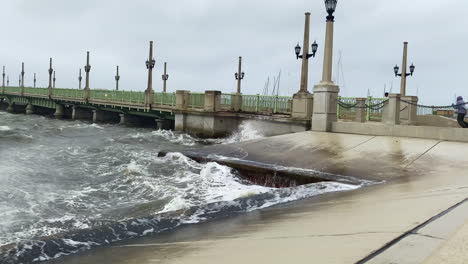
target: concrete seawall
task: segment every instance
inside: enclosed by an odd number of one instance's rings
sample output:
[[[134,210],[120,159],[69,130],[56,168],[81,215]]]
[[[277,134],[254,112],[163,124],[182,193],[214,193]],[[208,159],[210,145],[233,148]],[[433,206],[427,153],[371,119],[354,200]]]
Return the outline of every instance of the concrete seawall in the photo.
[[[185,153],[191,155],[205,156],[212,160],[235,162],[241,161],[277,167],[301,168],[366,180],[385,182],[351,192],[333,193],[273,208],[257,211],[230,219],[223,219],[199,225],[189,226],[170,234],[128,242],[117,247],[106,248],[80,256],[61,259],[58,263],[227,263],[390,263],[421,263],[449,238],[451,233],[468,221],[468,206],[464,203],[468,186],[468,164],[465,155],[468,144],[464,143],[425,139],[308,132],[304,132],[234,144],[213,146]]]

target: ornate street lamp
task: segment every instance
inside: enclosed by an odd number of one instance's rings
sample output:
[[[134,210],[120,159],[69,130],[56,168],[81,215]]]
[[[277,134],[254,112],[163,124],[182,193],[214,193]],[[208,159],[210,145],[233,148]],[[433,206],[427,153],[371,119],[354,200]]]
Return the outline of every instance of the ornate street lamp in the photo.
[[[413,75],[415,68],[414,64],[412,63],[410,67],[409,66],[410,72],[411,73],[405,73],[406,76],[413,76]],[[394,68],[395,77],[402,76],[402,73],[399,73],[399,67],[397,64]]]
[[[312,50],[312,53],[310,54],[304,54],[308,57],[305,58],[308,59],[311,57],[315,57],[316,51],[317,53],[318,45],[315,40],[314,42],[311,46]],[[298,42],[295,48],[295,51],[297,59],[302,58],[303,58],[303,55],[300,55],[301,49],[302,49]]]
[[[328,12],[327,21],[331,21],[334,22],[334,18],[333,13],[335,12],[337,4],[337,0],[325,0],[325,3],[327,14]]]
[[[34,86],[32,87],[36,88],[36,73],[34,73],[34,80],[33,78],[34,82]]]

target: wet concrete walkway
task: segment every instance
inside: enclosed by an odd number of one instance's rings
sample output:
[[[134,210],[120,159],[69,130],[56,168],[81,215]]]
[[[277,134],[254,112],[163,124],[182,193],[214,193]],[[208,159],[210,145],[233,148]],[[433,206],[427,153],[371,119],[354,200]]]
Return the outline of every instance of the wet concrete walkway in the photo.
[[[458,228],[464,232],[468,216],[466,200],[468,196],[468,161],[466,157],[467,143],[443,142],[432,140],[304,132],[231,145],[208,147],[191,155],[214,155],[228,157],[233,161],[246,160],[252,162],[281,166],[303,168],[356,177],[374,181],[386,181],[386,183],[363,188],[353,192],[333,193],[285,205],[254,212],[235,217],[182,228],[172,233],[151,238],[145,238],[106,248],[98,249],[60,260],[55,263],[271,263],[422,263],[446,243],[456,243],[461,240],[452,239],[452,235]]]

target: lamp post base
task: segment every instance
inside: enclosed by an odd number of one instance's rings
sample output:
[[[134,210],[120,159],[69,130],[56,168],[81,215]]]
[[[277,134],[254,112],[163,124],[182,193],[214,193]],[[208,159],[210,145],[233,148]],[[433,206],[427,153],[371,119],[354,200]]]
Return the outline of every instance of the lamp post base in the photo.
[[[314,87],[314,97],[312,121],[312,131],[318,131],[327,132],[331,131],[332,123],[337,121],[337,106],[338,100],[339,86],[336,85],[330,82],[322,82]]]
[[[294,94],[293,98],[292,107],[292,118],[295,119],[310,119],[312,115],[313,105],[314,95],[308,92],[299,92],[295,94]]]

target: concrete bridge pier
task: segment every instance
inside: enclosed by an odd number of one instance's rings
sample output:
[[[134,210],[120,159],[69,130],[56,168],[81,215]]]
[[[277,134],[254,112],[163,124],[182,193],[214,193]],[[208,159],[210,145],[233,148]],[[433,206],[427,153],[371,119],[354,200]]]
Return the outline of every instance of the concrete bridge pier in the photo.
[[[14,103],[9,103],[7,109],[6,107],[6,111],[10,113],[14,113],[15,112],[14,109]]]
[[[91,120],[93,119],[93,115],[92,111],[89,110],[91,109],[82,108],[75,106],[73,107],[72,108],[72,117],[70,117],[74,120]]]
[[[59,104],[56,104],[56,109],[54,115],[54,117],[58,119],[62,119],[64,115],[64,106]]]
[[[155,121],[156,123],[157,129],[162,130],[170,130],[174,129],[174,121],[166,119],[156,118],[155,117]]]
[[[30,102],[26,107],[26,114],[29,115],[34,114],[34,107]]]
[[[93,123],[117,123],[121,120],[120,119],[119,113],[109,111],[105,111],[96,109],[97,110],[92,110],[93,116],[92,114],[92,119]]]

